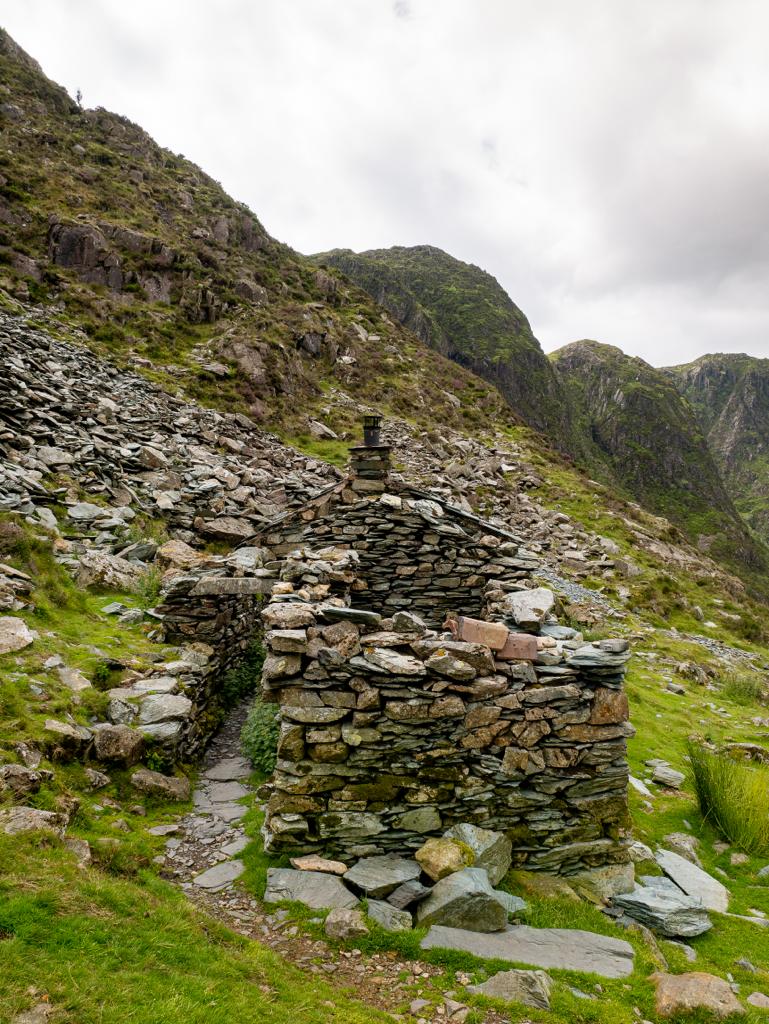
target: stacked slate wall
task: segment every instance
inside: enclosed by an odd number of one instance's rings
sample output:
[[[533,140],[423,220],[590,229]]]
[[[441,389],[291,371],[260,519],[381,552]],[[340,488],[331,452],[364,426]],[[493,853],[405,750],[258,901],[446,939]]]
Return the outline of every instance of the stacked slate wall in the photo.
[[[315,550],[336,544],[348,546],[360,556],[360,577],[350,593],[353,607],[391,614],[399,610],[415,611],[432,626],[440,627],[448,611],[478,616],[485,587],[492,579],[522,580],[539,564],[535,556],[525,550],[520,539],[475,517],[404,489],[399,493],[382,493],[367,499],[351,490],[335,494],[336,505],[329,506],[327,497],[323,503],[287,517],[284,522],[260,535],[260,541],[279,556],[305,544]]]
[[[617,640],[585,645],[580,639],[552,643],[543,657],[549,664],[498,660],[486,646],[455,641],[418,627],[408,615],[398,614],[393,621],[373,614],[311,602],[287,601],[282,594],[264,609],[268,655],[263,676],[264,696],[278,703],[281,726],[277,766],[268,803],[265,836],[268,851],[318,851],[350,857],[419,847],[428,835],[439,835],[452,824],[470,822],[507,832],[513,841],[515,863],[533,869],[565,873],[628,860],[620,835],[627,815],[627,699],[621,688],[627,647]]]

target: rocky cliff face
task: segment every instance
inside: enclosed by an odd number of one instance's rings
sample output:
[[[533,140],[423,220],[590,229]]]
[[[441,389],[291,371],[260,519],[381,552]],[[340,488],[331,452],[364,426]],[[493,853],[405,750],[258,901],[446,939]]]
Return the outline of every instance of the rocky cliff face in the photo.
[[[547,434],[560,449],[576,455],[581,451],[581,440],[573,431],[569,404],[558,379],[531,330],[528,319],[491,275],[430,245],[365,251],[357,254],[349,250],[336,250],[313,257],[319,261],[342,271],[428,345],[497,386],[509,405],[527,424]]]
[[[592,341],[579,341],[554,353],[553,360],[579,412],[580,427],[589,434],[596,450],[618,482],[639,501],[682,526],[696,541],[700,548],[730,558],[738,557],[759,569],[764,563],[764,555],[741,519],[692,410],[681,397],[667,374],[636,358],[626,356],[620,349]]]
[[[763,540],[769,538],[769,361],[738,354],[716,354],[704,356],[692,363],[670,368],[666,371],[674,384],[689,403],[705,435],[723,475],[735,497],[735,503],[749,524]]]

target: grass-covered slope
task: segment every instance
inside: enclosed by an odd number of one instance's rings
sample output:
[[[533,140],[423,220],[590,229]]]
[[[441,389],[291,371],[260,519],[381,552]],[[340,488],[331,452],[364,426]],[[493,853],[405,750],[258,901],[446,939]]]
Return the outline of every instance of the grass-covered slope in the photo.
[[[688,404],[681,397],[667,374],[654,368],[641,359],[626,356],[620,349],[593,341],[579,341],[560,349],[551,356],[569,391],[578,413],[581,430],[589,435],[605,470],[634,498],[679,526],[701,549],[734,564],[742,564],[759,574],[766,570],[766,555],[761,545],[752,537],[737,510],[730,490],[724,482],[706,440]]]
[[[726,481],[729,485],[739,510],[750,525],[763,539],[769,538],[769,361],[741,354],[716,354],[704,356],[692,363],[668,368],[667,372],[675,385],[690,404]]]
[[[434,247],[424,245],[364,251],[335,250],[312,257],[325,265],[338,268],[430,346],[497,386],[513,410],[529,425],[548,434],[559,447],[570,452],[579,451],[578,439],[571,433],[567,399],[523,312],[516,306],[495,278],[475,265],[465,263]]]

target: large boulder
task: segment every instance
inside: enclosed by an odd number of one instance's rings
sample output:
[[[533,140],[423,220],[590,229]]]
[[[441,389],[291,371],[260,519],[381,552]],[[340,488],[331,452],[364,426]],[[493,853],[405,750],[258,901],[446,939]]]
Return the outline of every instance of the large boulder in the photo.
[[[505,834],[467,823],[463,823],[451,827],[444,834],[444,838],[453,839],[470,849],[474,856],[472,866],[485,869],[492,884],[496,885],[505,875],[510,868],[512,860],[512,842]]]
[[[135,764],[140,760],[144,747],[144,738],[141,733],[124,725],[107,725],[95,731],[94,744],[94,756],[98,761],[119,763],[128,766]]]
[[[38,792],[44,779],[52,777],[52,773],[29,768],[20,764],[9,764],[0,766],[0,793],[7,792],[17,799]]]
[[[0,810],[0,831],[9,836],[32,831],[43,831],[52,832],[58,835],[62,835],[66,824],[66,816],[54,812],[27,807],[13,807]]]
[[[133,787],[144,794],[170,800],[183,801],[189,800],[191,795],[191,785],[189,779],[184,777],[168,776],[146,768],[143,768],[133,773],[130,780]]]
[[[733,1014],[744,1014],[745,1011],[726,980],[704,972],[692,972],[676,975],[658,971],[649,977],[656,986],[656,1010],[659,1015],[665,1017],[681,1014],[688,1014],[702,1009],[722,1019]]]
[[[434,924],[480,932],[495,932],[505,929],[507,922],[507,912],[497,897],[484,870],[476,868],[466,868],[439,880],[424,901],[419,904],[417,911],[417,920],[420,925]]]
[[[374,921],[387,932],[395,933],[412,929],[413,924],[411,914],[407,911],[397,908],[388,902],[369,899],[367,903],[367,913],[370,919]]]
[[[667,850],[659,850],[655,856],[658,865],[665,873],[684,893],[700,902],[707,909],[722,913],[727,913],[729,901],[729,891],[723,884],[688,859],[675,852]]]

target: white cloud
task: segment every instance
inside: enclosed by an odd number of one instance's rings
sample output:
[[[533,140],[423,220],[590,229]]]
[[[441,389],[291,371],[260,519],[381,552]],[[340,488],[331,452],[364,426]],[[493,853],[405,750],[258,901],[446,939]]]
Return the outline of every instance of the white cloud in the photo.
[[[769,68],[764,57],[769,10],[760,0],[580,0],[274,0],[5,0],[2,23],[52,77],[73,91],[80,86],[87,106],[104,105],[140,123],[164,145],[193,159],[254,210],[273,234],[302,251],[430,243],[492,272],[527,314],[546,349],[583,337],[596,337],[660,364],[688,360],[705,351],[743,350],[769,356],[769,304],[765,285],[769,253],[769,182],[765,158],[769,133]]]

